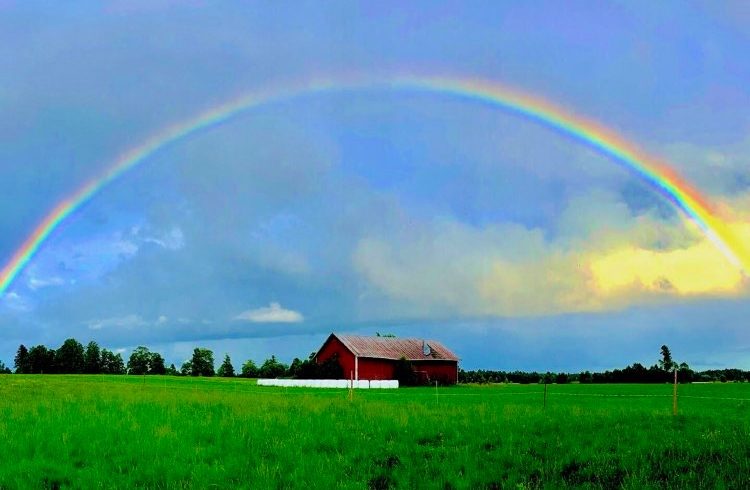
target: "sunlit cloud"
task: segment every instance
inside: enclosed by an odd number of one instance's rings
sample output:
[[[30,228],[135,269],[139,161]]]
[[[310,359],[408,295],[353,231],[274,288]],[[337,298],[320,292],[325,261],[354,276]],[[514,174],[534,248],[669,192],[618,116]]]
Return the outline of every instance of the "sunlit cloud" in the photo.
[[[247,321],[253,323],[301,323],[304,319],[303,315],[296,311],[283,308],[279,303],[273,302],[267,307],[248,310],[241,313],[234,318],[236,320]]]
[[[419,306],[421,315],[446,314],[484,316],[532,316],[584,312],[612,311],[635,305],[709,298],[730,298],[748,294],[747,279],[720,251],[692,226],[680,220],[665,221],[649,214],[632,216],[606,193],[593,193],[590,197],[571,205],[560,221],[566,225],[558,235],[551,238],[539,229],[504,224],[480,227],[446,220],[423,224],[419,231],[387,237],[367,237],[360,242],[353,258],[355,266],[371,287],[390,298]],[[750,226],[739,223],[728,223],[729,227],[741,242],[750,242]]]

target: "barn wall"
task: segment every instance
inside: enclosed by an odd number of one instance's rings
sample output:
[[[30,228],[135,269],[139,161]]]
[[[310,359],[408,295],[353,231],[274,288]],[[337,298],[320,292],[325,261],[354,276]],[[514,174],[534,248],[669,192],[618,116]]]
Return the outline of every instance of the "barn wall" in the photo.
[[[431,361],[427,362],[413,361],[412,364],[415,370],[426,372],[430,380],[434,382],[436,380],[443,384],[457,384],[457,362],[453,361]]]
[[[328,340],[328,341],[321,349],[316,358],[316,362],[320,364],[335,354],[338,354],[338,360],[344,372],[345,379],[349,378],[351,373],[355,371],[355,363],[354,356],[337,338],[333,337]],[[360,379],[367,379],[362,377],[360,373]]]
[[[395,361],[385,359],[363,358],[359,358],[359,379],[378,380],[389,380],[394,379],[394,373]]]

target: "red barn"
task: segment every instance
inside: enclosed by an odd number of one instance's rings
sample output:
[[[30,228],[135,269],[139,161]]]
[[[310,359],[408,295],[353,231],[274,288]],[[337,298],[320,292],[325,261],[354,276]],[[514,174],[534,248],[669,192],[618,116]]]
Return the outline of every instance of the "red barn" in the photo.
[[[458,376],[458,357],[438,341],[411,338],[379,337],[371,337],[348,335],[339,335],[332,333],[317,352],[315,359],[320,364],[336,354],[346,377],[353,376],[354,379],[377,380],[394,379],[394,372],[397,360],[404,358],[411,362],[418,375],[430,381],[438,381],[444,384],[456,384]]]

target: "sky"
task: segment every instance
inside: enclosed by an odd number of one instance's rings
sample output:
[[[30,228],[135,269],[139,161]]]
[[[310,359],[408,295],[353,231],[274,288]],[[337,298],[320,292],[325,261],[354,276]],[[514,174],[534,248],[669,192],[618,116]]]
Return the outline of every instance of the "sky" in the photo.
[[[456,352],[464,368],[580,371],[656,362],[661,344],[669,344],[675,358],[697,368],[750,367],[750,287],[747,280],[669,199],[613,159],[519,114],[446,94],[373,87],[302,94],[271,101],[167,145],[107,185],[57,227],[0,298],[0,359],[9,365],[19,344],[58,347],[69,336],[127,354],[139,344],[160,352],[179,367],[196,346],[211,348],[218,360],[229,353],[235,365],[275,355],[287,362],[315,351],[331,331],[371,335],[377,332],[439,340]],[[320,78],[435,76],[510,86],[599,124],[661,162],[697,189],[746,244],[750,237],[750,10],[745,2],[358,2],[215,2],[159,0],[61,3],[0,0],[0,267],[5,265],[44,218],[62,201],[105,172],[123,154],[169,127],[248,93],[266,92]]]

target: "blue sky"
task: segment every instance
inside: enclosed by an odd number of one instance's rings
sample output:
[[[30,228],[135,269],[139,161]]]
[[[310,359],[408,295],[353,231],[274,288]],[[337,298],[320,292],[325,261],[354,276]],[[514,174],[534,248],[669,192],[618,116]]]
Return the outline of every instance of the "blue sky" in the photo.
[[[263,106],[164,149],[108,187],[58,228],[0,301],[0,359],[10,362],[19,343],[58,346],[69,336],[126,352],[145,343],[178,365],[199,345],[239,362],[276,355],[287,361],[315,350],[330,331],[426,336],[442,340],[459,354],[466,368],[582,370],[656,361],[662,342],[671,345],[675,357],[698,367],[731,366],[750,368],[747,280],[731,270],[680,213],[650,187],[603,156],[534,123],[490,107],[433,94],[370,90],[307,96]],[[603,124],[665,161],[699,189],[743,231],[750,214],[750,29],[750,14],[743,3],[685,2],[447,2],[369,2],[210,3],[204,2],[14,2],[0,1],[0,259],[5,263],[37,224],[59,201],[102,172],[121,154],[160,130],[246,92],[322,75],[384,73],[432,74],[493,81],[534,94]]]

